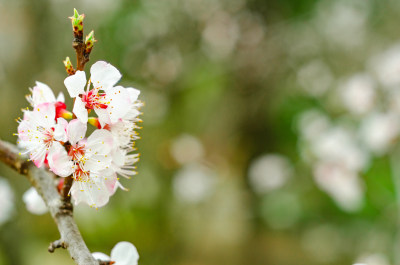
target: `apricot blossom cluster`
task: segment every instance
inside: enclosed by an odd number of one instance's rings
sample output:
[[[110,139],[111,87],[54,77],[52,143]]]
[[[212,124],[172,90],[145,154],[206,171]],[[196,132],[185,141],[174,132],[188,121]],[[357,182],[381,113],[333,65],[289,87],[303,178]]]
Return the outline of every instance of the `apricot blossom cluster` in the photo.
[[[118,176],[129,178],[136,174],[134,164],[139,160],[139,154],[135,153],[134,142],[139,138],[135,130],[141,128],[136,125],[141,121],[139,117],[142,104],[138,99],[140,90],[115,85],[121,78],[120,72],[112,65],[103,61],[98,61],[92,65],[90,71],[91,76],[87,81],[85,71],[77,71],[65,79],[64,83],[70,96],[75,100],[72,113],[67,110],[64,97],[61,92],[56,98],[50,87],[38,81],[27,98],[33,109],[23,109],[23,119],[19,119],[18,134],[18,144],[25,152],[37,167],[46,167],[61,179],[72,176],[73,182],[70,193],[76,205],[82,202],[94,207],[104,206],[119,187],[123,189]],[[87,137],[88,124],[95,125],[94,131]]]

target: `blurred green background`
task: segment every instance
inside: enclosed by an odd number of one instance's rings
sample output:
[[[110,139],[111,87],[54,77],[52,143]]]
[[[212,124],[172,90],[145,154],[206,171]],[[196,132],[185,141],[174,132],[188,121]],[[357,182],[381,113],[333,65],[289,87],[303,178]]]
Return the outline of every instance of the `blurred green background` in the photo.
[[[57,93],[61,91],[67,96],[63,81],[66,76],[62,62],[67,55],[75,62],[70,21],[74,6],[85,15],[85,33],[94,29],[97,41],[86,69],[96,60],[105,60],[118,68],[123,75],[120,85],[139,88],[144,102],[142,138],[136,143],[141,154],[137,177],[121,182],[130,192],[119,190],[106,206],[96,211],[82,204],[75,208],[76,221],[90,250],[108,254],[118,241],[131,241],[140,253],[139,264],[175,265],[258,264],[286,265],[317,264],[336,265],[362,262],[371,265],[400,264],[400,187],[398,140],[400,132],[400,44],[398,25],[400,3],[396,1],[361,0],[136,0],[88,0],[78,1],[56,0],[0,0],[0,138],[16,143],[17,118],[28,104],[24,98],[36,80],[47,84]],[[47,252],[48,244],[59,237],[56,227],[48,214],[37,216],[26,211],[22,196],[29,186],[28,180],[0,164],[0,175],[9,182],[14,195],[12,200],[7,192],[1,192],[0,224],[0,264],[25,265],[74,264],[65,250],[57,250],[53,255]],[[72,110],[72,101],[67,99],[68,107]]]

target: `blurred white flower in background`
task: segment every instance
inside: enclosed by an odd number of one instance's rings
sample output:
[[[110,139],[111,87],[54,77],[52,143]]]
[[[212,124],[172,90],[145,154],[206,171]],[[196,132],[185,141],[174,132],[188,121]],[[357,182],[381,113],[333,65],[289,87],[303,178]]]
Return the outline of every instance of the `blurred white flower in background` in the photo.
[[[42,198],[38,193],[34,187],[30,187],[23,195],[23,200],[26,206],[27,210],[33,214],[40,215],[45,214],[48,210],[46,205]]]
[[[363,184],[356,171],[348,169],[342,165],[326,162],[322,162],[315,165],[314,170],[314,178],[318,186],[333,198],[336,203],[344,210],[349,211],[354,211],[359,209],[363,204],[364,195],[364,191]]]
[[[381,155],[385,153],[392,146],[400,131],[400,124],[399,117],[391,113],[379,113],[375,112],[368,116],[362,121],[361,128],[360,132],[361,138],[367,147],[373,152],[377,155]]]
[[[307,140],[307,141],[311,141],[319,136],[330,128],[331,124],[329,118],[325,114],[320,111],[315,109],[311,109],[304,112],[300,114],[298,121],[298,125],[301,136]]]
[[[205,45],[204,47],[207,55],[213,59],[220,59],[228,57],[234,50],[240,35],[239,28],[236,19],[228,13],[221,11],[219,11],[207,20],[206,25],[202,34],[203,41]]]
[[[382,85],[386,88],[390,89],[395,88],[400,85],[400,44],[396,44],[380,54],[377,55],[372,58],[369,64],[375,74]]]
[[[337,124],[337,126],[331,125],[327,117],[323,114],[315,110],[311,110],[300,115],[299,124],[299,128],[305,144],[302,148],[309,148],[311,153],[306,161],[312,163],[314,179],[319,188],[326,192],[336,203],[340,207],[346,211],[354,211],[359,209],[363,205],[364,195],[364,189],[363,184],[359,177],[359,173],[369,164],[369,155],[360,144],[356,133],[350,129]]]
[[[317,97],[322,95],[332,86],[334,79],[330,69],[326,63],[321,60],[314,60],[304,65],[298,70],[297,74],[297,78],[298,82],[307,93],[313,96]]]
[[[357,264],[353,264],[356,265],[364,265],[362,264],[369,265],[390,265],[388,258],[383,254],[381,253],[367,253],[360,255],[360,256],[357,260]]]
[[[0,178],[0,202],[1,200],[0,209],[0,225],[1,225],[8,221],[12,215],[14,210],[14,193],[12,189],[7,180],[1,177]]]
[[[173,191],[176,197],[183,202],[194,203],[200,202],[204,200],[211,195],[214,189],[215,183],[215,176],[214,172],[210,169],[206,167],[199,164],[189,164],[184,166],[178,171],[174,177],[172,185],[173,185]]]
[[[248,174],[251,187],[256,193],[261,194],[265,193],[272,190],[282,187],[293,174],[293,169],[291,164],[289,160],[285,157],[281,155],[277,154],[265,154],[255,159],[250,165]]]
[[[331,128],[325,132],[311,142],[311,147],[318,160],[342,165],[348,169],[358,171],[363,169],[367,165],[368,161],[368,156],[358,143],[357,139],[352,131],[343,127],[337,126]]]
[[[375,98],[376,97],[374,80],[370,76],[366,74],[356,74],[350,78],[343,83],[339,88],[339,92],[344,105],[352,114],[359,115],[364,114],[371,110],[374,106]]]
[[[138,252],[136,248],[132,243],[124,241],[117,243],[114,247],[111,252],[111,257],[110,257],[103,253],[99,252],[92,253],[93,257],[96,259],[103,261],[111,261],[115,262],[111,264],[118,265],[137,265],[138,263],[139,256]]]
[[[315,19],[315,24],[321,34],[331,42],[331,43],[350,48],[363,44],[366,33],[366,24],[369,12],[367,3],[363,0],[343,0],[339,1],[320,1]]]
[[[191,135],[187,134],[182,134],[173,140],[170,150],[171,154],[176,161],[181,164],[184,164],[193,162],[198,161],[203,158],[205,153],[203,145],[201,141],[197,138]]]

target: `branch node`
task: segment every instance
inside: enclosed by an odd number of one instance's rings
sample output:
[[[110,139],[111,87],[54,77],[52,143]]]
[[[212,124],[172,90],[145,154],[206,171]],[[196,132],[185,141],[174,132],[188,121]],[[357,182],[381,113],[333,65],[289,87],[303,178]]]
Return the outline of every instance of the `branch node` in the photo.
[[[50,243],[49,248],[48,246],[48,250],[51,254],[52,253],[56,250],[54,249],[60,248],[67,249],[68,245],[68,244],[60,239]]]

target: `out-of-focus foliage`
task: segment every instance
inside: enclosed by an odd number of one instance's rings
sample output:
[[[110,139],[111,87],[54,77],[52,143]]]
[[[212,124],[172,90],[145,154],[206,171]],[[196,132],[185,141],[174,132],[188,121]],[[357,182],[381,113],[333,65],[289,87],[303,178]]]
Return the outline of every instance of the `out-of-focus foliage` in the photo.
[[[1,138],[15,143],[16,119],[28,104],[23,97],[36,80],[46,83],[57,93],[65,90],[63,83],[65,76],[62,60],[67,56],[73,57],[71,25],[67,18],[75,7],[85,15],[86,34],[93,28],[97,40],[89,64],[104,59],[121,70],[123,77],[120,85],[139,88],[144,102],[142,138],[137,144],[141,157],[136,178],[122,181],[130,192],[118,191],[107,206],[96,211],[82,205],[76,208],[76,220],[91,251],[108,253],[119,240],[133,242],[140,253],[140,264],[174,265],[253,264],[335,264],[366,263],[370,265],[399,264],[399,215],[400,181],[398,145],[400,130],[400,45],[397,19],[400,13],[400,4],[395,1],[355,0],[322,1],[296,0],[275,1],[255,0],[90,0],[78,1],[56,0],[0,0],[0,110]],[[58,239],[57,229],[48,215],[35,216],[26,211],[22,196],[29,186],[26,180],[1,165],[0,175],[6,177],[14,191],[15,208],[0,227],[0,264],[73,264],[65,251],[45,252],[49,242]]]

